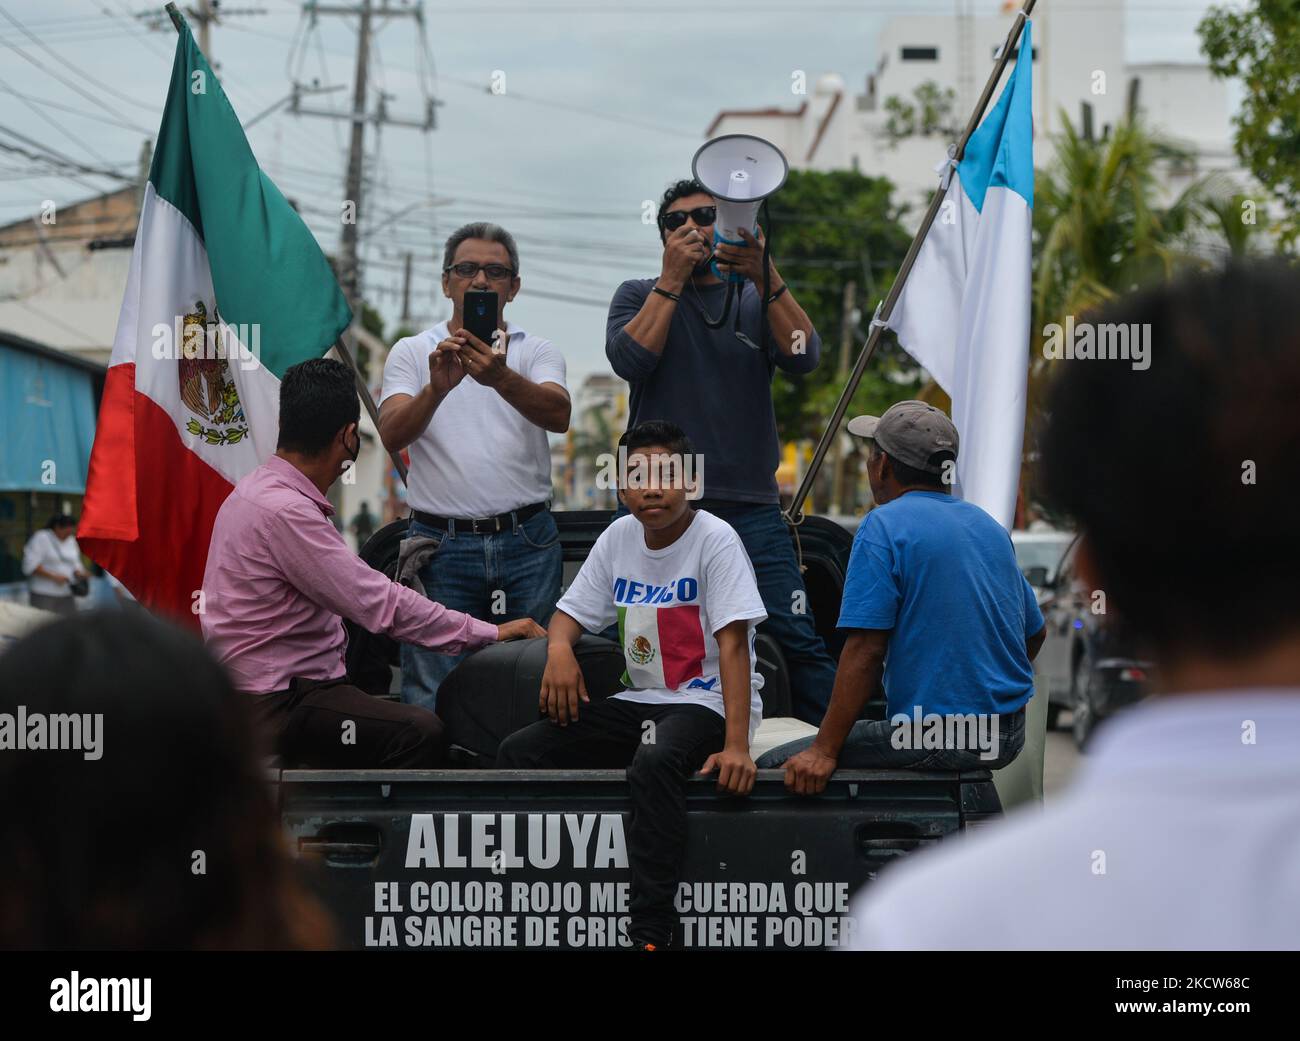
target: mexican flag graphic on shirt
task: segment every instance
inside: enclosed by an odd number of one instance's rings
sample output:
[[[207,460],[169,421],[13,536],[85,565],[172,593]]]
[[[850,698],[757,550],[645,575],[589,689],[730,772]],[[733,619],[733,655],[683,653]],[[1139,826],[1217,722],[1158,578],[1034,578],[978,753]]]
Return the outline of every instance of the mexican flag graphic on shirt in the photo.
[[[636,689],[659,688],[675,690],[702,676],[705,647],[699,604],[621,606],[617,607],[620,641],[624,652],[626,668],[621,681],[628,687]]]

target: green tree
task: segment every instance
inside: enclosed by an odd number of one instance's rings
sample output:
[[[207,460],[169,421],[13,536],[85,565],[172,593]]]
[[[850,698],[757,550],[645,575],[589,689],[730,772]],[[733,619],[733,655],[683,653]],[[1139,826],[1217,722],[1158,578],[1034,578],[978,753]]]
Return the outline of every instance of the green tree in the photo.
[[[1062,130],[1056,137],[1054,155],[1048,169],[1036,171],[1034,201],[1034,329],[1040,338],[1043,323],[1061,321],[1139,285],[1169,277],[1176,268],[1193,260],[1186,239],[1196,225],[1204,191],[1198,183],[1167,205],[1160,204],[1159,163],[1187,161],[1189,153],[1149,133],[1138,119],[1127,118],[1119,122],[1108,136],[1100,140],[1085,138],[1062,111]]]
[[[600,456],[617,452],[617,444],[622,431],[615,431],[612,426],[608,409],[599,405],[593,405],[586,408],[576,423],[572,424],[569,432],[572,465],[582,471],[584,462],[592,475],[598,474],[600,467]],[[575,504],[570,504],[570,508],[614,508],[617,504],[614,492],[595,489],[595,497],[591,503],[580,501]]]
[[[1043,356],[1044,328],[1050,323],[1063,324],[1068,315],[1078,318],[1090,309],[1139,286],[1166,280],[1182,269],[1210,264],[1227,252],[1238,253],[1250,249],[1250,234],[1229,216],[1240,211],[1241,195],[1222,174],[1196,181],[1171,201],[1162,199],[1161,176],[1167,164],[1184,164],[1191,158],[1188,152],[1151,134],[1137,117],[1125,117],[1102,139],[1085,138],[1062,111],[1062,131],[1055,136],[1053,156],[1047,168],[1036,171],[1033,217],[1034,263],[1027,425],[1031,433],[1047,388],[1051,366]]]
[[[1275,227],[1282,250],[1293,253],[1300,236],[1300,73],[1300,0],[1257,0],[1245,8],[1212,7],[1197,28],[1212,71],[1220,77],[1240,77],[1246,91],[1235,121],[1234,145],[1238,155],[1257,180],[1277,198],[1280,214]]]
[[[1201,222],[1222,240],[1224,251],[1236,259],[1257,251],[1261,244],[1263,225],[1255,221],[1257,201],[1242,192],[1226,177],[1206,184],[1200,204]]]
[[[384,339],[383,320],[378,310],[363,300],[362,305],[361,324],[364,329],[372,334],[382,342],[389,343]],[[356,346],[357,356],[356,361],[364,379],[368,382],[370,378],[369,370],[371,359],[370,348],[363,343],[358,342]]]
[[[844,288],[847,282],[856,283],[859,320],[850,327],[850,368],[864,342],[868,319],[892,282],[912,237],[899,221],[905,210],[892,200],[892,185],[887,179],[868,177],[855,171],[791,171],[785,187],[770,201],[773,254],[781,273],[812,320],[823,342],[819,367],[805,377],[790,377],[778,371],[773,386],[778,428],[784,441],[819,437],[844,385],[838,367],[844,325]],[[889,338],[878,351],[855,394],[852,407],[865,409],[890,405],[915,387],[914,363]]]
[[[915,135],[943,135],[955,138],[963,130],[954,111],[957,98],[955,89],[942,87],[933,80],[925,80],[913,90],[914,103],[894,94],[886,98],[882,106],[888,115],[884,131],[892,146],[905,138]]]

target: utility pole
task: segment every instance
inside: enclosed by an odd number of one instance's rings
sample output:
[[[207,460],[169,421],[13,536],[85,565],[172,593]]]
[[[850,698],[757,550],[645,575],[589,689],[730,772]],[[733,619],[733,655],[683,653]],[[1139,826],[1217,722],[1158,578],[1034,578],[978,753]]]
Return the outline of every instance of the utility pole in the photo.
[[[210,25],[219,19],[213,3],[209,0],[199,0],[197,7],[187,8],[187,12],[190,17],[199,26],[198,42],[201,50],[209,63],[213,63],[213,57],[210,44]]]
[[[424,120],[397,119],[389,117],[382,97],[374,116],[367,116],[368,62],[372,31],[372,19],[376,14],[384,19],[410,16],[422,24],[423,10],[420,4],[400,8],[389,6],[389,0],[375,8],[373,0],[362,0],[358,6],[325,5],[309,0],[302,9],[314,18],[319,15],[357,16],[359,20],[358,42],[351,113],[342,113],[304,108],[300,105],[297,94],[303,89],[296,84],[291,111],[298,114],[349,120],[351,125],[347,171],[345,181],[345,205],[350,204],[350,212],[346,210],[340,238],[339,280],[348,304],[356,315],[360,315],[361,287],[358,253],[358,237],[363,208],[364,182],[363,169],[365,124],[370,121],[378,127],[387,124],[418,128],[427,132],[433,129],[436,101],[429,99]]]
[[[412,252],[406,251],[404,259],[404,273],[402,299],[401,321],[403,326],[409,328],[410,320],[410,293],[413,256]]]
[[[856,293],[856,283],[850,280],[844,287],[843,292],[840,349],[838,364],[838,382],[843,385],[849,370],[849,359],[853,344],[855,328],[854,315],[854,304]],[[843,434],[839,434],[833,444],[833,466],[832,471],[833,483],[831,512],[838,514],[844,513],[843,504],[844,481]]]
[[[357,265],[357,229],[361,214],[362,176],[367,81],[371,18],[371,0],[361,0],[360,17],[346,186],[346,199],[352,203],[351,221],[343,223],[341,238],[341,284],[345,295],[355,314],[358,310],[359,284]]]
[[[220,10],[220,0],[198,0],[183,10],[187,21],[198,27],[197,39],[200,49],[210,65],[215,69],[217,65],[212,51],[210,26],[223,24],[220,19],[224,16],[263,15],[267,13],[266,8],[241,8]],[[168,17],[154,10],[137,13],[136,18],[146,20],[149,28],[157,30],[165,30],[171,27]]]
[[[299,101],[304,89],[295,81],[290,111],[297,114],[349,120],[351,126],[338,266],[339,282],[356,324],[361,324],[362,298],[358,251],[359,227],[363,210],[365,124],[372,121],[379,129],[384,123],[419,128],[426,132],[435,128],[436,99],[426,98],[425,117],[422,121],[395,119],[388,116],[384,96],[379,98],[376,114],[367,116],[368,62],[374,14],[386,19],[408,16],[414,18],[423,34],[423,7],[421,3],[399,8],[390,6],[390,0],[383,0],[377,8],[371,0],[362,0],[358,6],[323,5],[315,0],[307,0],[302,9],[314,20],[320,15],[358,16],[359,20],[358,42],[351,111],[347,113],[303,108]],[[359,394],[376,428],[379,424],[377,411],[356,359],[356,335],[349,330],[336,342],[335,348],[353,371]],[[398,453],[390,453],[398,474],[406,480],[406,468]]]
[[[138,160],[136,190],[136,202],[137,214],[141,210],[146,187],[152,163],[153,151],[153,145],[151,139],[144,139]]]

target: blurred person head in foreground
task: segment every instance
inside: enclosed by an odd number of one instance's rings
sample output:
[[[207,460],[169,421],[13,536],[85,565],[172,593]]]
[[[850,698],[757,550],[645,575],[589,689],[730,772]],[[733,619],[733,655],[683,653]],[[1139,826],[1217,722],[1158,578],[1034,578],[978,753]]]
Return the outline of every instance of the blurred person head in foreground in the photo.
[[[1300,271],[1280,263],[1256,261],[1130,294],[1079,320],[1150,330],[1150,369],[1137,372],[1127,360],[1058,361],[1040,438],[1043,496],[1054,509],[1072,518],[1080,534],[1079,573],[1157,664],[1156,694],[1107,724],[1070,788],[1039,813],[1023,813],[935,853],[910,858],[866,892],[855,905],[857,947],[1165,949],[1294,948],[1300,933],[1300,562],[1295,533],[1300,511]]]
[[[43,626],[0,654],[0,850],[0,949],[267,949],[330,947],[333,930],[321,906],[302,887],[289,856],[265,780],[249,714],[222,671],[197,639],[147,616],[93,613]]]

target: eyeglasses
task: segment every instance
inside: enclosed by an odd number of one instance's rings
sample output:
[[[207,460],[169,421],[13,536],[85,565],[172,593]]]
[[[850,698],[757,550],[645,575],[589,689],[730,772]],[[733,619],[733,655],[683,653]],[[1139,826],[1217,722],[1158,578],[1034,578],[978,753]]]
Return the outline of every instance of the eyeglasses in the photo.
[[[672,211],[665,214],[660,220],[661,225],[665,230],[670,232],[676,230],[684,225],[688,216],[699,226],[709,226],[714,224],[716,220],[716,206],[709,205],[700,207],[687,211]]]
[[[501,281],[514,276],[515,272],[512,268],[497,263],[481,264],[467,261],[454,264],[444,268],[444,273],[452,272],[462,278],[473,279],[481,269],[491,281]]]

